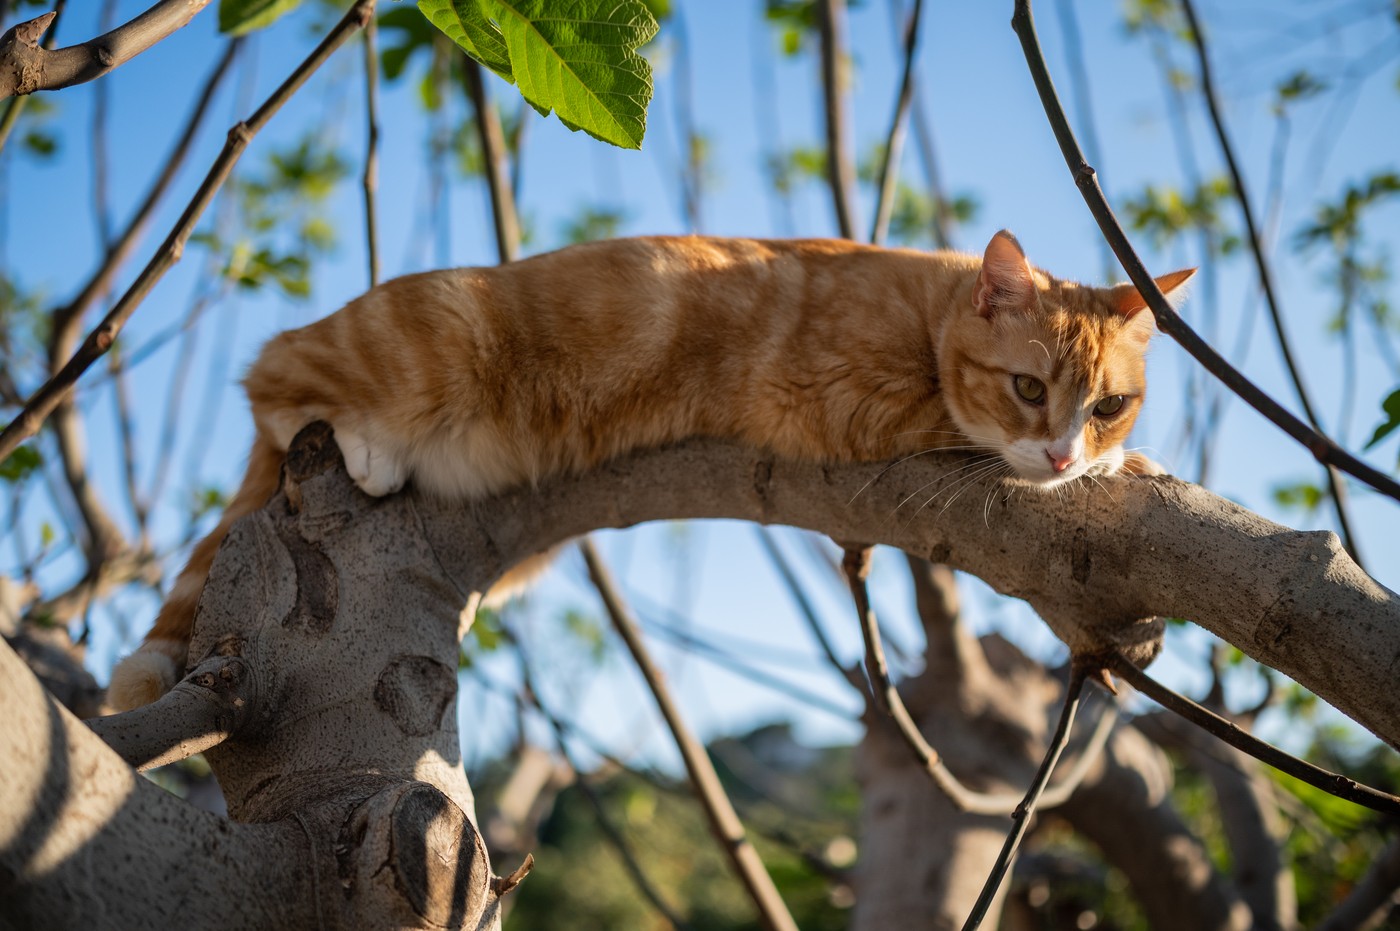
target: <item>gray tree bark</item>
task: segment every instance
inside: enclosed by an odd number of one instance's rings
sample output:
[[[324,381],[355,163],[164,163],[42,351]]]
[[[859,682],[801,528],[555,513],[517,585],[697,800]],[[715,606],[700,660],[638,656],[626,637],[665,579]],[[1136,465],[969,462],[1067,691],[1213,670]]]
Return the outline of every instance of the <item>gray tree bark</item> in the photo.
[[[0,920],[22,928],[33,915],[52,927],[148,926],[174,914],[210,927],[490,927],[509,883],[495,880],[472,818],[472,796],[460,766],[455,709],[457,644],[476,596],[513,563],[573,535],[661,518],[728,517],[811,527],[841,539],[880,542],[977,574],[1001,591],[1026,599],[1077,654],[1120,648],[1144,660],[1158,649],[1161,614],[1190,618],[1325,697],[1393,745],[1400,741],[1400,694],[1392,688],[1400,649],[1400,603],[1352,564],[1331,534],[1291,532],[1194,486],[1171,479],[1118,479],[1063,497],[974,482],[943,508],[912,517],[898,507],[909,494],[936,495],[961,459],[939,453],[888,468],[787,462],[731,444],[703,440],[636,454],[583,474],[466,505],[441,505],[409,493],[369,500],[348,482],[325,428],[293,449],[282,494],[234,528],[219,555],[204,595],[191,652],[195,667],[175,691],[150,709],[93,723],[128,762],[141,766],[204,748],[227,797],[230,820],[201,814],[146,783],[90,730],[56,706],[7,649],[0,655]]]

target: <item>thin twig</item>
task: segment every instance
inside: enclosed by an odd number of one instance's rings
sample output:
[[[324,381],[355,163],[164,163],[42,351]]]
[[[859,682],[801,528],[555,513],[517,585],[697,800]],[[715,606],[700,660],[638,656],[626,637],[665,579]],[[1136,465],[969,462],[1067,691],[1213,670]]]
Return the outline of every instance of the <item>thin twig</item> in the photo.
[[[1367,786],[1340,774],[1333,773],[1299,759],[1243,730],[1233,723],[1155,681],[1126,658],[1116,654],[1108,660],[1109,669],[1124,678],[1129,684],[1161,705],[1201,727],[1233,747],[1295,778],[1335,796],[1373,810],[1393,815],[1400,814],[1400,797]]]
[[[1176,314],[1135,252],[1101,190],[1094,169],[1085,160],[1059,102],[1038,41],[1029,0],[1017,0],[1012,21],[1046,113],[1076,185],[1127,275],[1147,302],[1160,329],[1175,340],[1230,389],[1296,441],[1305,446],[1320,463],[1334,465],[1386,495],[1400,501],[1400,482],[1353,456],[1330,439],[1296,417],[1227,362]]]
[[[796,931],[796,925],[745,831],[722,786],[704,747],[689,730],[672,699],[661,674],[648,653],[636,625],[591,541],[585,538],[579,545],[592,580],[618,633],[622,637],[649,686],[661,712],[671,730],[698,797],[704,807],[713,831],[747,890],[765,925],[773,931]]]
[[[463,59],[467,87],[475,112],[475,123],[481,147],[490,200],[499,261],[505,263],[513,261],[518,257],[520,242],[519,222],[510,177],[509,158],[499,117],[487,93],[481,66],[473,59]]]
[[[357,0],[342,20],[280,87],[272,94],[247,122],[240,122],[230,130],[226,144],[171,233],[138,278],[57,375],[51,378],[30,400],[23,410],[0,435],[0,461],[8,456],[22,442],[35,434],[45,419],[71,390],[78,379],[95,361],[106,353],[135,309],[165,273],[182,255],[187,238],[253,137],[321,64],[367,21],[373,11],[375,0]]]
[[[932,208],[930,232],[937,249],[952,249],[953,243],[950,227],[949,203],[944,190],[930,122],[923,106],[923,96],[917,66],[914,81],[914,96],[911,104],[912,124],[915,144],[924,172]],[[903,0],[890,0],[891,25],[895,35],[896,47],[902,42],[903,21]]]
[[[903,45],[904,57],[903,71],[894,113],[884,149],[879,174],[876,214],[870,237],[872,244],[882,245],[886,239],[897,185],[899,160],[902,154],[907,131],[910,110],[913,99],[916,55],[923,0],[914,0],[913,9],[905,28]]]
[[[973,931],[980,926],[1013,860],[1020,843],[1028,828],[1039,798],[1059,758],[1067,744],[1088,672],[1080,663],[1075,663],[1072,669],[1059,721],[1049,746],[1033,781],[1023,801],[1013,814],[1014,825],[1010,831],[975,905],[963,927],[963,931]]]
[[[936,749],[929,744],[910,715],[890,677],[882,646],[878,621],[871,607],[866,582],[869,570],[870,547],[846,545],[842,569],[847,578],[860,621],[866,648],[865,663],[876,705],[892,719],[902,737],[935,785],[959,810],[975,814],[998,815],[1014,815],[1023,801],[1022,796],[1003,793],[981,793],[968,788],[946,767]],[[1072,795],[1105,743],[1114,723],[1115,715],[1105,715],[1070,774],[1046,796],[1042,807],[1057,807]]]
[[[757,525],[756,532],[761,543],[811,631],[831,666],[857,691],[864,695],[868,695],[865,682],[854,667],[847,666],[839,659],[815,609],[791,566],[777,545],[769,528]]]
[[[107,124],[110,86],[108,82],[100,82],[93,87],[92,136],[93,209],[98,229],[98,238],[104,251],[110,251],[113,239],[111,209],[108,186],[108,167]],[[115,0],[103,0],[99,29],[108,30],[115,15]]]
[[[60,349],[57,355],[68,356],[77,340],[77,326],[89,308],[112,287],[114,278],[137,244],[148,220],[177,175],[192,147],[193,141],[204,121],[215,93],[234,60],[241,43],[233,39],[206,79],[194,106],[179,136],[138,208],[104,254],[102,264],[87,280],[74,298],[51,314],[53,321],[49,347]]]
[[[125,63],[185,26],[211,0],[161,0],[143,13],[116,29],[81,44],[54,51],[37,46],[37,39],[51,24],[55,14],[49,13],[17,25],[0,37],[0,98],[29,94],[41,90],[53,90],[97,79]]]
[[[683,11],[678,4],[672,9],[669,23],[671,35],[676,45],[676,59],[674,67],[675,95],[674,113],[677,125],[677,137],[682,150],[680,154],[682,199],[682,206],[689,234],[700,234],[702,230],[701,202],[703,165],[700,139],[696,131],[694,114],[691,48]]]
[[[117,418],[122,456],[122,471],[128,502],[137,525],[140,548],[148,546],[148,529],[149,507],[147,501],[140,494],[137,482],[137,461],[134,424],[134,410],[123,357],[115,353],[110,356],[110,369],[113,379],[113,397]]]
[[[1064,49],[1069,68],[1070,80],[1079,122],[1083,128],[1087,153],[1096,162],[1100,160],[1102,150],[1099,141],[1090,92],[1090,83],[1087,72],[1078,22],[1074,7],[1074,0],[1056,0],[1063,38]],[[1116,273],[1112,252],[1106,242],[1100,241],[1104,280],[1112,280]]]
[[[826,165],[840,237],[854,240],[858,224],[855,218],[855,171],[852,159],[852,140],[851,129],[844,105],[844,79],[847,72],[846,0],[819,0],[818,9],[821,38],[821,62],[827,147]]]
[[[547,711],[540,702],[530,671],[531,664],[518,637],[508,631],[507,638],[519,655],[524,689],[528,697],[550,725],[559,751],[575,775],[575,784],[594,810],[595,816],[604,836],[614,848],[637,889],[672,927],[682,931],[690,927],[670,906],[651,882],[621,831],[613,824],[601,799],[588,782],[569,750],[563,723]]]
[[[376,286],[380,279],[376,197],[378,181],[379,139],[380,130],[378,116],[378,78],[377,23],[372,15],[366,23],[363,35],[366,90],[366,152],[362,180],[365,220],[367,260],[370,287]]]
[[[1204,37],[1191,0],[1181,0],[1198,61],[1202,92],[1232,183],[1245,225],[1247,237],[1282,358],[1307,421],[1319,435],[1322,429],[1293,354],[1274,287],[1272,273],[1265,256],[1261,234],[1255,219],[1242,172],[1239,166],[1220,111]],[[1356,562],[1363,564],[1351,529],[1347,506],[1347,493],[1344,481],[1334,466],[1324,463],[1332,503],[1344,544]]]

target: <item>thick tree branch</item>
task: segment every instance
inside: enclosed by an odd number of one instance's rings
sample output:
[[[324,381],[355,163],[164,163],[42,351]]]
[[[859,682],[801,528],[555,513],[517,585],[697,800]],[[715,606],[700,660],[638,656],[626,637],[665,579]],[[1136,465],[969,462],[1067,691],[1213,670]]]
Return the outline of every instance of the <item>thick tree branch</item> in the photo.
[[[1066,498],[988,481],[974,481],[944,511],[905,518],[898,506],[914,487],[934,494],[965,459],[955,453],[935,453],[888,468],[886,463],[836,467],[782,460],[732,444],[695,441],[627,457],[585,475],[545,482],[537,490],[509,493],[467,509],[442,509],[443,549],[454,552],[471,588],[479,591],[517,560],[586,531],[666,518],[726,517],[809,527],[837,537],[885,543],[977,575],[999,591],[1027,600],[1075,654],[1123,647],[1145,661],[1155,647],[1160,615],[1189,618],[1256,659],[1292,677],[1392,744],[1400,744],[1400,693],[1392,687],[1400,659],[1400,598],[1361,572],[1330,532],[1291,532],[1201,488],[1172,478],[1121,477],[1104,480],[1103,488],[1072,486]],[[462,542],[484,535],[492,546]],[[871,482],[853,502],[851,494]]]
[[[0,99],[42,90],[52,90],[94,80],[113,70],[182,28],[208,4],[210,0],[161,0],[139,16],[112,31],[81,44],[53,51],[40,48],[36,42],[52,21],[52,13],[17,25],[0,37]]]

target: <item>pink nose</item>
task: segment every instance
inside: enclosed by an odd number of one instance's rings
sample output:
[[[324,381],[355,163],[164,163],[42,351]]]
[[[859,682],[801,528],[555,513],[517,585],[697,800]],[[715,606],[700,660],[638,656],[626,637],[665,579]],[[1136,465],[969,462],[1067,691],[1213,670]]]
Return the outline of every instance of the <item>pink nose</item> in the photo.
[[[1051,463],[1053,470],[1057,473],[1061,473],[1074,463],[1077,458],[1075,454],[1071,453],[1061,456],[1057,456],[1047,448],[1046,454]]]

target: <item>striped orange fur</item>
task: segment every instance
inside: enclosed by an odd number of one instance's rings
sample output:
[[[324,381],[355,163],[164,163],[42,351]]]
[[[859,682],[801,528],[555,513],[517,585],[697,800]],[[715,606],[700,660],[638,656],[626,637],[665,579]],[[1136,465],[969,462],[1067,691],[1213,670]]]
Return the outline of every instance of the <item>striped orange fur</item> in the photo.
[[[733,438],[784,456],[835,462],[882,460],[937,448],[972,448],[1016,480],[1045,486],[1122,469],[1156,471],[1153,465],[1122,450],[1145,393],[1144,352],[1153,324],[1133,286],[1092,288],[1064,281],[1029,265],[1012,235],[996,235],[982,256],[877,248],[836,240],[775,241],[686,237],[623,239],[580,245],[502,266],[429,272],[388,281],[318,322],[270,340],[244,380],[257,430],[247,475],[218,527],[197,545],[139,651],[115,669],[108,699],[118,708],[136,707],[163,694],[183,670],[197,603],[217,548],[234,520],[261,507],[276,490],[281,457],[297,430],[316,419],[331,422],[353,479],[370,495],[390,494],[409,480],[429,494],[460,500],[592,465],[629,451],[697,435]],[[1158,280],[1170,292],[1192,274],[1185,270]]]

